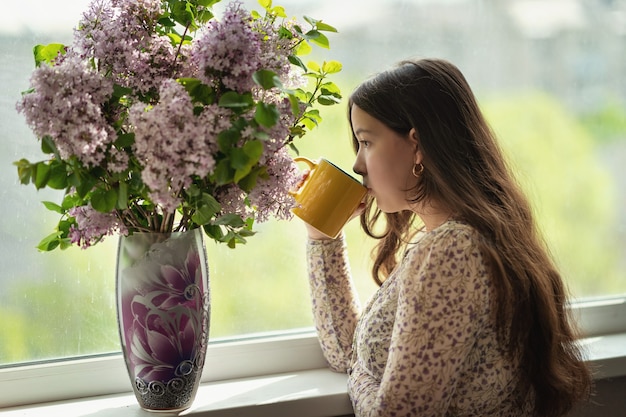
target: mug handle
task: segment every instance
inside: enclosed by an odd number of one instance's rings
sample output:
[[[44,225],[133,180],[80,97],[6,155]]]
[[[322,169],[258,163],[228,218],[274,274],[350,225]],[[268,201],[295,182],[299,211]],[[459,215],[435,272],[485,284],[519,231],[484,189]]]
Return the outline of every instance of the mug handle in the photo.
[[[298,156],[293,159],[296,162],[304,162],[308,165],[310,170],[313,170],[317,165],[316,163],[305,157]]]
[[[318,165],[314,162],[306,157],[299,156],[294,158],[294,162],[302,162],[306,163],[311,171]],[[287,192],[293,197],[295,197],[303,186],[306,181],[306,179],[297,190],[291,190]]]

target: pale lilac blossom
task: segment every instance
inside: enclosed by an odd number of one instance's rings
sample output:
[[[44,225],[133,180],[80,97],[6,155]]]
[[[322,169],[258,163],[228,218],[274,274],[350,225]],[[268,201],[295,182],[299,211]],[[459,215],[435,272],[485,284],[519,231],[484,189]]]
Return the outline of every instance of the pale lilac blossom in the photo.
[[[111,75],[119,85],[130,88],[142,94],[157,90],[161,82],[179,72],[187,59],[189,48],[181,48],[180,56],[176,57],[176,50],[167,37],[156,34],[154,28],[160,16],[161,0],[155,0],[103,0],[92,3],[91,8],[84,14],[79,26],[75,32],[73,46],[81,56],[95,58],[100,70]]]
[[[166,212],[173,212],[181,201],[181,191],[190,185],[194,176],[204,177],[213,171],[215,163],[214,154],[217,148],[215,135],[225,127],[230,126],[227,110],[210,105],[199,118],[194,115],[194,105],[184,87],[174,80],[165,80],[161,85],[159,102],[151,107],[141,103],[133,105],[128,118],[135,129],[135,139],[134,150],[139,162],[143,165],[142,178],[150,190],[150,196],[156,204],[161,205]]]
[[[253,29],[256,33],[260,34],[263,40],[260,46],[260,51],[259,58],[261,68],[270,70],[276,73],[285,87],[290,88],[296,88],[304,85],[305,81],[302,75],[302,71],[290,64],[288,57],[292,53],[292,49],[295,45],[296,40],[281,36],[276,26],[269,21],[262,19],[256,19],[251,24]],[[292,26],[293,22],[287,22],[285,29],[289,29]]]
[[[100,164],[104,158],[108,147],[117,138],[116,133],[106,119],[102,111],[102,105],[109,97],[114,90],[111,80],[103,77],[75,55],[69,53],[58,65],[51,66],[46,64],[40,65],[33,73],[30,80],[33,91],[25,95],[16,107],[25,117],[27,122],[35,134],[41,138],[48,136],[52,138],[62,159],[68,159],[74,155],[87,166],[94,166]]]
[[[265,163],[267,166],[268,179],[259,179],[255,188],[249,193],[248,197],[251,205],[255,210],[254,215],[255,221],[260,222],[266,221],[271,217],[284,220],[293,218],[290,209],[294,207],[295,201],[288,191],[297,189],[297,184],[300,178],[299,172],[293,160],[289,155],[285,148],[283,148],[272,155]]]
[[[245,219],[254,217],[254,211],[247,201],[247,196],[245,192],[235,184],[231,184],[220,188],[215,197],[221,205],[221,214],[235,214],[240,216]]]
[[[263,68],[261,58],[261,41],[260,34],[251,28],[251,18],[240,2],[234,2],[229,4],[221,21],[211,21],[194,44],[192,51],[192,59],[199,70],[198,77],[206,84],[220,88],[220,84],[229,89],[242,93],[251,90],[255,85],[252,77],[253,73]]]
[[[72,244],[79,244],[83,249],[87,248],[100,241],[104,236],[117,234],[124,235],[128,235],[128,230],[115,213],[102,213],[97,211],[90,206],[73,207],[69,210],[68,214],[75,219],[76,224],[71,226],[69,236]]]

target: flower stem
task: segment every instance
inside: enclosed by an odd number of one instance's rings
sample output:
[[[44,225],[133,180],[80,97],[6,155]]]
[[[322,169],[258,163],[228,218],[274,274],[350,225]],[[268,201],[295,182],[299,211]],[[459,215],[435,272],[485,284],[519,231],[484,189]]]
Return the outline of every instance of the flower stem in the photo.
[[[173,75],[177,74],[176,73],[176,66],[177,60],[180,55],[181,50],[184,42],[185,37],[187,34],[189,30],[191,23],[190,21],[185,27],[185,28],[181,37],[181,40],[178,46],[175,56],[174,55],[174,60],[172,64]]]

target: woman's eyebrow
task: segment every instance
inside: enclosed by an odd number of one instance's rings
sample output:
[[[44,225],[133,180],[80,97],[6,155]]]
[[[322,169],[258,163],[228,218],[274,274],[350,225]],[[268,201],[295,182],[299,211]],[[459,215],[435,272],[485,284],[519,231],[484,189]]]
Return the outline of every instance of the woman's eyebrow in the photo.
[[[355,136],[363,133],[372,133],[371,130],[364,128],[359,128],[354,131]]]

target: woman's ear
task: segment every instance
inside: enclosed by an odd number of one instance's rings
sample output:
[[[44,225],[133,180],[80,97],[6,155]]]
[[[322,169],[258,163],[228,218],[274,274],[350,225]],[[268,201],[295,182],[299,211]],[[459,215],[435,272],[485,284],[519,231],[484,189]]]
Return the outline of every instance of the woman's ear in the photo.
[[[410,132],[409,133],[409,141],[414,144],[415,156],[415,163],[416,165],[421,163],[423,159],[422,153],[421,152],[421,148],[419,144],[419,139],[418,134],[415,128],[411,128]]]

